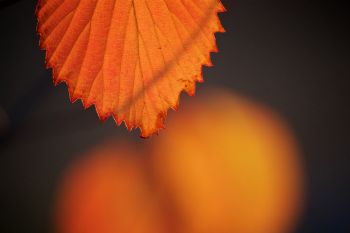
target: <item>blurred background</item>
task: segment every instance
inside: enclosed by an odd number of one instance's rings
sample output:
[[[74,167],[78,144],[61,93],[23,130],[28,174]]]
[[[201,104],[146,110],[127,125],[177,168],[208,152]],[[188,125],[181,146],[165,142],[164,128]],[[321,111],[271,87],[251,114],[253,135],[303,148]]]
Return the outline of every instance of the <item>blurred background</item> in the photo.
[[[217,34],[217,42],[220,53],[212,55],[214,68],[204,68],[204,82],[196,88],[199,94],[212,87],[224,87],[229,92],[238,93],[270,108],[282,116],[296,139],[300,153],[299,161],[303,171],[302,179],[305,190],[302,213],[292,230],[297,233],[323,232],[342,233],[350,232],[350,190],[349,147],[350,143],[349,128],[349,45],[349,26],[346,22],[347,9],[342,1],[322,3],[318,1],[256,0],[222,0],[229,12],[220,15],[226,34]],[[44,52],[39,50],[35,15],[35,0],[8,1],[0,0],[0,8],[0,141],[0,232],[12,233],[23,232],[52,232],[56,197],[67,167],[85,157],[88,152],[107,140],[123,141],[135,148],[151,145],[155,139],[140,140],[138,131],[128,132],[124,126],[116,127],[112,118],[101,124],[93,108],[84,111],[80,103],[70,104],[65,85],[53,86],[50,72],[44,69]],[[181,106],[191,99],[183,94],[179,112],[183,113]],[[162,131],[156,140],[166,134]],[[170,111],[170,118],[177,115]],[[80,193],[84,197],[84,188]]]

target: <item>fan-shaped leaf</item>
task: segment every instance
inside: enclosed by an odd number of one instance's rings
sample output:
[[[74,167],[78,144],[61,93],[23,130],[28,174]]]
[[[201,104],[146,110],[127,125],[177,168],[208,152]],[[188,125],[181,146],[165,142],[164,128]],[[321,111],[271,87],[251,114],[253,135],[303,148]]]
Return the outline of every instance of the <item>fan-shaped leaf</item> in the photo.
[[[124,120],[128,129],[140,127],[144,138],[161,129],[168,109],[177,107],[180,92],[184,90],[192,96],[195,91],[195,81],[202,81],[201,69],[203,65],[211,66],[210,53],[217,51],[215,43],[214,33],[223,30],[216,14],[225,10],[219,0],[39,0],[37,9],[38,25],[38,31],[41,37],[41,47],[46,50],[46,58],[47,66],[53,69],[54,83],[67,82],[71,101],[81,99],[85,107],[95,106],[99,117],[103,120],[113,116],[118,125]]]

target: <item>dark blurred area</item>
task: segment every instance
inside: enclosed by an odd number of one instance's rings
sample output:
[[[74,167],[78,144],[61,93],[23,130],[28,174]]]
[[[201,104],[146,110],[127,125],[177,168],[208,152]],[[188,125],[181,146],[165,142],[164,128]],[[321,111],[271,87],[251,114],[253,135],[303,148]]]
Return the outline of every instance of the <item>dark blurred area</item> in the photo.
[[[347,22],[348,11],[344,2],[336,1],[322,3],[318,1],[236,0],[222,0],[229,12],[219,15],[227,32],[223,34],[217,34],[217,42],[220,53],[212,55],[214,67],[204,69],[204,83],[197,86],[198,93],[209,87],[222,86],[255,99],[271,107],[285,118],[293,129],[303,155],[305,174],[306,196],[304,212],[296,232],[301,233],[321,232],[343,233],[350,232],[350,156],[348,148],[350,144],[349,127],[350,114],[349,107],[349,26]],[[0,232],[8,233],[27,232],[39,233],[51,232],[52,210],[58,183],[64,169],[81,154],[110,137],[133,141],[136,146],[144,143],[144,139],[139,138],[137,130],[130,133],[122,126],[117,128],[111,118],[102,124],[98,119],[93,107],[85,111],[80,103],[70,104],[66,85],[53,86],[50,71],[45,71],[44,52],[39,49],[39,39],[36,33],[35,0],[15,1],[0,1],[0,139],[0,207],[1,213]],[[183,95],[181,101],[185,102],[189,97]]]

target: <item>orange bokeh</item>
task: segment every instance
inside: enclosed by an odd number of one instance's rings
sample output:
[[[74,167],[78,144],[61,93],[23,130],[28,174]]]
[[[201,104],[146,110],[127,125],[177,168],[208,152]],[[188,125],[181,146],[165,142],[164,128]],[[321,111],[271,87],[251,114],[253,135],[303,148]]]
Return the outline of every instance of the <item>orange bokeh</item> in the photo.
[[[109,143],[97,148],[75,163],[70,167],[66,173],[59,191],[55,220],[58,233],[115,233],[119,232],[128,233],[157,233],[164,232],[164,221],[160,212],[160,206],[152,190],[152,186],[145,175],[145,168],[143,164],[143,158],[130,146],[124,143],[120,143],[113,145]]]
[[[154,145],[155,176],[169,199],[175,202],[179,214],[184,220],[181,233],[197,233],[231,232],[248,233],[286,233],[292,230],[301,207],[302,181],[299,156],[295,141],[284,121],[268,108],[239,96],[232,95],[222,90],[209,92],[202,99],[192,100],[168,122],[168,127],[164,134],[155,140]]]
[[[268,108],[239,96],[220,91],[213,91],[184,105],[183,109],[169,118],[168,127],[160,136],[144,142],[140,150],[130,143],[108,143],[96,149],[71,166],[64,178],[58,197],[56,219],[58,233],[184,233],[287,233],[293,230],[301,210],[303,192],[301,162],[294,137],[284,121]]]

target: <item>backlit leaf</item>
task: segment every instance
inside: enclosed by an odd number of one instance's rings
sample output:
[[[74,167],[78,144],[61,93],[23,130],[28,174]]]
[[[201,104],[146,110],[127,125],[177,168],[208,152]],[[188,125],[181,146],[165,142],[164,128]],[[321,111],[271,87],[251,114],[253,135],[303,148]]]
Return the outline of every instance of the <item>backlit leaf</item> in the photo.
[[[85,108],[94,105],[99,116],[103,121],[112,115],[119,126],[123,120],[129,130],[140,126],[143,137],[147,137],[162,128],[164,119],[169,108],[176,109],[178,105],[179,93],[184,90],[192,96],[195,91],[195,81],[202,82],[202,65],[210,66],[210,52],[217,52],[214,33],[224,31],[216,14],[225,10],[219,0],[40,0],[37,7],[38,31],[41,37],[41,48],[46,49],[46,60],[47,66],[53,69],[54,83],[67,82],[71,101],[81,99]]]

